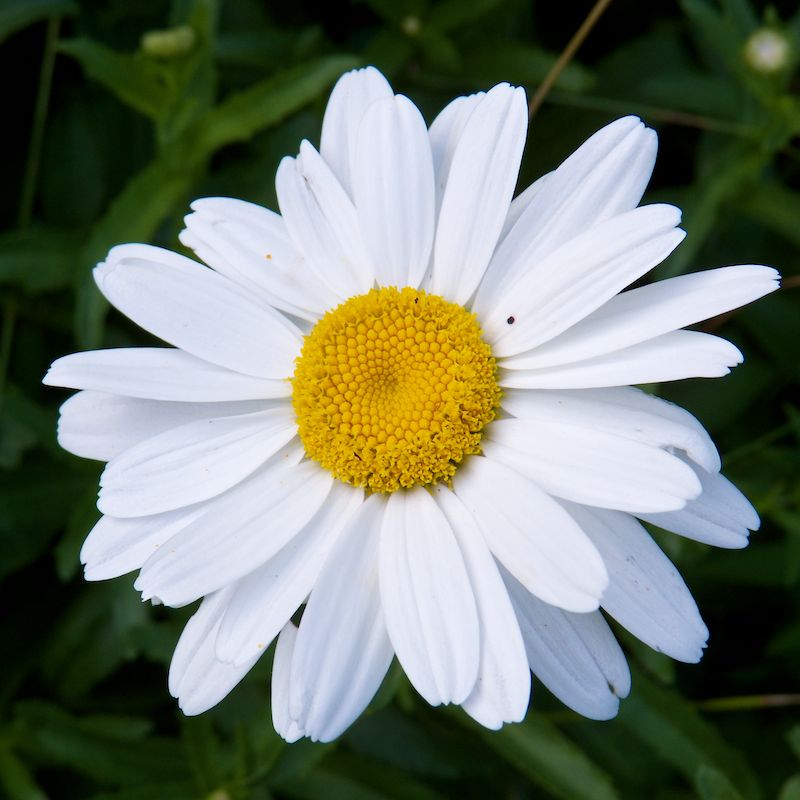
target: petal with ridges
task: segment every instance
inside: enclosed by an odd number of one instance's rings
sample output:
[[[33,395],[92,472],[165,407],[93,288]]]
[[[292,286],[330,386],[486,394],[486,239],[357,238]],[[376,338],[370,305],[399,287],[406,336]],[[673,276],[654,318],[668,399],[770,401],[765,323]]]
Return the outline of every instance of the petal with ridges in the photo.
[[[446,517],[425,489],[417,487],[392,494],[388,501],[380,537],[380,592],[388,631],[399,661],[417,691],[431,704],[462,703],[472,691],[477,678],[480,654],[480,634],[478,614],[464,559]]]
[[[641,519],[669,531],[700,542],[719,547],[735,549],[747,547],[749,530],[757,530],[761,524],[756,510],[743,494],[726,478],[718,473],[710,473],[698,467],[694,467],[703,488],[702,494],[679,511],[638,515]]]
[[[287,742],[292,743],[303,737],[305,733],[289,715],[290,673],[292,659],[298,630],[290,620],[280,632],[277,643],[272,667],[271,688],[271,712],[273,725],[277,733]]]
[[[421,114],[409,99],[399,95],[392,98],[375,101],[366,111],[359,127],[357,157],[353,166],[353,190],[362,235],[373,264],[378,283],[382,286],[418,286],[426,272],[433,242],[435,201],[433,164],[427,130]]]
[[[85,579],[91,581],[115,578],[141,568],[147,559],[177,533],[199,517],[204,511],[195,507],[134,519],[122,519],[106,516],[101,517],[89,533],[80,551],[80,560],[85,566]]]
[[[381,524],[385,501],[380,495],[372,495],[360,508],[336,542],[320,574],[304,611],[292,658],[289,685],[289,715],[313,741],[330,741],[340,735],[361,713],[376,693],[391,663],[393,652],[385,625],[378,587],[378,553]]]
[[[503,393],[502,406],[505,411],[519,418],[537,420],[541,422],[562,422],[614,434],[655,446],[685,451],[693,460],[712,472],[720,469],[720,458],[711,438],[696,418],[677,405],[632,387],[613,387],[596,389],[545,391],[510,389]]]
[[[458,304],[464,304],[472,295],[484,273],[499,237],[510,205],[522,155],[527,127],[527,110],[524,90],[501,84],[490,90],[471,114],[459,138],[451,161],[442,203],[438,216],[430,290]]]
[[[177,349],[176,348],[123,348],[76,353],[57,359],[51,366],[43,381],[45,385],[99,391],[130,397],[155,400],[201,402],[236,401],[288,397],[292,392],[289,380],[272,380],[253,377],[216,366]]]
[[[169,672],[169,689],[172,696],[178,699],[179,706],[186,716],[198,715],[219,703],[242,679],[253,666],[256,659],[240,666],[234,666],[220,662],[214,658],[214,642],[225,607],[230,597],[231,587],[221,590],[205,598],[184,629],[174,653]]]
[[[687,500],[699,496],[702,487],[693,470],[677,457],[662,449],[597,429],[552,420],[524,419],[496,420],[486,431],[487,439],[482,442],[483,453],[488,458],[504,464],[529,478],[551,495],[594,506],[632,511],[664,511],[682,508]]]
[[[259,378],[282,379],[292,376],[294,360],[300,350],[301,334],[291,322],[268,306],[255,300],[240,286],[194,261],[155,247],[121,245],[112,249],[105,260],[94,269],[94,276],[98,286],[109,302],[144,329],[190,354],[220,366]]]
[[[270,559],[306,525],[327,497],[332,481],[330,475],[311,462],[296,464],[281,452],[238,486],[206,504],[206,511],[200,518],[182,530],[144,564],[135,586],[146,600],[158,596],[165,605],[179,606],[214,591],[248,574]]]
[[[528,270],[530,264],[538,263],[562,245],[600,223],[635,208],[640,201],[653,169],[657,147],[656,135],[635,117],[625,117],[610,124],[593,135],[553,172],[549,174],[546,184],[526,206],[515,224],[505,236],[492,261],[477,296],[480,307],[492,308],[496,303],[496,292],[505,290]]]
[[[661,281],[617,295],[597,310],[555,338],[532,350],[506,359],[504,363],[505,368],[526,369],[561,365],[616,351],[723,313],[751,302],[777,289],[779,276],[773,268],[753,265],[743,265],[705,271]]]
[[[246,414],[270,407],[272,401],[252,401],[224,403],[194,403],[145,400],[92,391],[81,391],[71,397],[61,406],[58,425],[58,441],[62,448],[78,456],[104,461],[108,461],[122,452],[144,440],[185,423],[198,419]]]
[[[376,100],[393,97],[393,91],[386,78],[372,66],[348,72],[338,80],[332,91],[326,107],[322,125],[320,149],[321,154],[346,191],[352,195],[352,165],[358,159],[357,140],[359,125],[368,107]]]
[[[603,591],[607,585],[608,577],[601,558],[595,547],[561,506],[529,480],[503,465],[481,456],[471,456],[460,468],[453,480],[454,491],[474,517],[495,557],[529,590],[545,601],[571,611],[585,612],[597,609]]]
[[[242,481],[295,436],[296,426],[292,408],[287,404],[282,407],[236,416],[199,419],[171,429],[141,442],[110,461],[101,476],[98,508],[104,513],[120,517],[135,517],[162,512],[190,505],[218,495]]]
[[[263,566],[240,580],[225,613],[216,646],[217,657],[221,660],[238,664],[244,663],[267,647],[310,593],[332,545],[352,515],[363,502],[363,492],[336,481],[324,504],[307,526]]]
[[[686,233],[676,227],[680,221],[680,210],[668,205],[652,205],[637,208],[606,221],[567,242],[547,257],[530,263],[518,279],[505,281],[503,291],[498,291],[490,308],[477,299],[474,307],[497,357],[515,356],[550,340],[594,311],[666,258],[683,239]]]
[[[530,675],[525,648],[515,613],[496,565],[483,537],[469,513],[451,490],[440,486],[434,490],[434,498],[447,518],[461,550],[475,597],[481,630],[480,663],[477,680],[474,688],[462,705],[465,711],[485,727],[498,730],[504,723],[521,721],[526,712],[530,694]]]
[[[303,253],[310,270],[341,300],[367,291],[373,284],[374,276],[361,236],[356,211],[350,199],[321,157],[309,143],[304,140],[297,159],[286,158],[281,162],[276,178],[276,186],[280,207],[290,235],[298,251]]]
[[[614,353],[562,366],[532,370],[501,369],[498,381],[502,387],[529,389],[575,389],[611,387],[686,379],[693,377],[719,377],[729,374],[730,368],[741,363],[743,359],[741,352],[727,340],[705,333],[681,330],[672,332]]]
[[[531,669],[552,693],[573,710],[591,719],[603,720],[613,718],[618,713],[619,699],[627,696],[630,690],[630,674],[624,654],[600,612],[577,614],[566,612],[538,600],[508,574],[503,572],[511,599],[517,613]]]
[[[261,294],[270,304],[301,318],[316,319],[336,303],[336,296],[321,283],[308,280],[309,270],[300,252],[294,247],[283,219],[279,214],[251,203],[222,197],[210,197],[193,201],[191,205],[194,212],[183,219],[187,227],[181,234],[181,242],[191,248],[212,268],[254,292]]]
[[[696,604],[678,571],[639,522],[629,515],[621,512],[587,508],[567,503],[566,508],[592,540],[602,555],[609,572],[609,583],[602,600],[603,609],[634,635],[649,646],[677,660],[694,663],[700,660],[708,637],[708,630],[703,622]]]

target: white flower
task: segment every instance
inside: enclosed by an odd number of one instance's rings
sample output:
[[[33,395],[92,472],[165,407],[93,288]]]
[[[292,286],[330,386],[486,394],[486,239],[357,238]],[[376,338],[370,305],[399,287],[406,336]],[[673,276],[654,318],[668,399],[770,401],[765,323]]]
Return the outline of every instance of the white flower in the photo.
[[[744,496],[720,474],[720,459],[706,431],[688,412],[627,385],[725,374],[743,358],[733,344],[712,335],[678,329],[752,301],[777,288],[776,270],[761,266],[736,266],[679,277],[623,292],[681,243],[680,210],[666,204],[638,206],[656,158],[656,135],[633,116],[620,119],[595,134],[564,163],[511,201],[528,126],[524,92],[506,85],[450,103],[427,130],[419,111],[373,68],[343,75],[327,104],[319,153],[307,142],[277,170],[280,215],[240,200],[212,198],[196,201],[180,239],[212,268],[159,248],[134,244],[114,248],[94,272],[101,292],[125,315],[175,348],[139,348],[80,353],[56,360],[44,382],[82,390],[64,404],[58,433],[63,448],[106,462],[98,505],[104,515],[82,548],[87,580],[108,579],[136,570],[142,598],[176,607],[204,598],[177,644],[169,686],[186,714],[199,714],[225,697],[278,635],[272,678],[272,720],[284,738],[334,739],[366,709],[395,655],[416,689],[431,704],[456,703],[487,728],[522,719],[528,707],[531,669],[564,703],[589,718],[609,719],[630,687],[627,663],[599,607],[650,646],[684,662],[699,660],[708,634],[686,585],[638,520],[720,547],[744,547],[759,518]],[[298,630],[289,619],[305,604]]]

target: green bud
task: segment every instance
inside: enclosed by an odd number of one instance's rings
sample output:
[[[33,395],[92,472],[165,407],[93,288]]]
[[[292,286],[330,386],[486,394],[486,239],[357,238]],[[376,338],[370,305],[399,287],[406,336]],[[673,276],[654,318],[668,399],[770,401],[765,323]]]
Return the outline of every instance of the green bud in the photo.
[[[192,49],[196,41],[196,35],[194,29],[187,25],[182,25],[171,29],[150,31],[141,36],[141,49],[148,55],[157,58],[171,58],[183,55]]]

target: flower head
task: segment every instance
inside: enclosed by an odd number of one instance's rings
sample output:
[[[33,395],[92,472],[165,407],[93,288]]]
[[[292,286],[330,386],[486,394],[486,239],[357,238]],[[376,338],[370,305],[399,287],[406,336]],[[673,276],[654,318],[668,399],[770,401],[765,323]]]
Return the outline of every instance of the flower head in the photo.
[[[62,447],[106,462],[98,504],[103,515],[81,551],[89,581],[137,571],[142,597],[176,607],[203,599],[180,639],[170,668],[170,690],[188,715],[219,703],[277,638],[272,677],[272,720],[283,737],[331,740],[348,727],[371,701],[395,655],[417,691],[431,704],[456,703],[488,728],[522,719],[529,703],[531,669],[567,705],[592,719],[610,718],[629,689],[629,669],[601,609],[649,645],[681,661],[698,661],[708,634],[686,585],[640,521],[719,547],[744,547],[759,518],[744,496],[720,474],[719,455],[701,424],[684,410],[628,385],[726,374],[742,355],[726,340],[681,328],[754,300],[777,287],[777,272],[765,266],[736,266],[688,275],[625,291],[681,243],[680,210],[664,204],[639,206],[656,154],[656,135],[633,116],[617,120],[594,135],[565,162],[512,200],[528,125],[524,92],[506,85],[450,103],[428,129],[416,107],[372,68],[345,74],[334,88],[324,119],[320,151],[303,141],[298,157],[283,159],[276,177],[280,214],[238,200],[211,198],[195,201],[180,240],[208,265],[145,244],[116,246],[95,271],[98,286],[114,307],[172,346],[77,353],[54,362],[45,383],[82,390],[63,405],[59,431]]]

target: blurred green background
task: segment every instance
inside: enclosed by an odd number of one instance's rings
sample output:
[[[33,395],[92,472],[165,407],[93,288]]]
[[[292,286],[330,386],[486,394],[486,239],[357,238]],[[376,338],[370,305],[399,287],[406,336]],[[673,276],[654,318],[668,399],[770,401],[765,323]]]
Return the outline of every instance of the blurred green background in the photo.
[[[143,606],[127,578],[85,585],[77,562],[80,543],[97,516],[94,503],[100,466],[62,453],[54,440],[57,407],[67,394],[39,385],[49,361],[74,349],[147,343],[145,335],[105,307],[90,280],[90,268],[114,243],[144,241],[178,249],[177,233],[192,197],[229,194],[275,207],[273,180],[279,157],[295,153],[302,136],[317,142],[328,90],[340,72],[358,64],[375,63],[432,118],[449,99],[508,79],[534,93],[592,3],[507,0],[366,0],[358,2],[239,0],[4,0],[0,4],[3,158],[0,162],[0,384],[0,575],[2,598],[0,685],[0,796],[16,800],[91,798],[98,800],[293,798],[332,800],[555,797],[567,800],[800,798],[800,662],[800,413],[796,388],[800,378],[800,79],[800,14],[795,3],[614,0],[532,120],[520,186],[554,167],[592,131],[619,115],[636,112],[660,132],[660,156],[647,198],[682,205],[688,239],[654,277],[737,263],[767,263],[783,271],[786,288],[753,306],[703,326],[735,341],[747,362],[726,379],[670,384],[657,389],[696,413],[719,442],[726,472],[756,503],[764,521],[748,550],[727,552],[656,534],[688,580],[713,635],[700,666],[676,665],[623,634],[633,671],[633,692],[613,723],[588,722],[563,708],[538,684],[527,721],[494,734],[474,726],[460,711],[428,708],[395,670],[368,713],[337,743],[284,745],[272,731],[268,707],[269,655],[228,699],[198,719],[183,719],[166,691],[167,664],[188,610]]]

